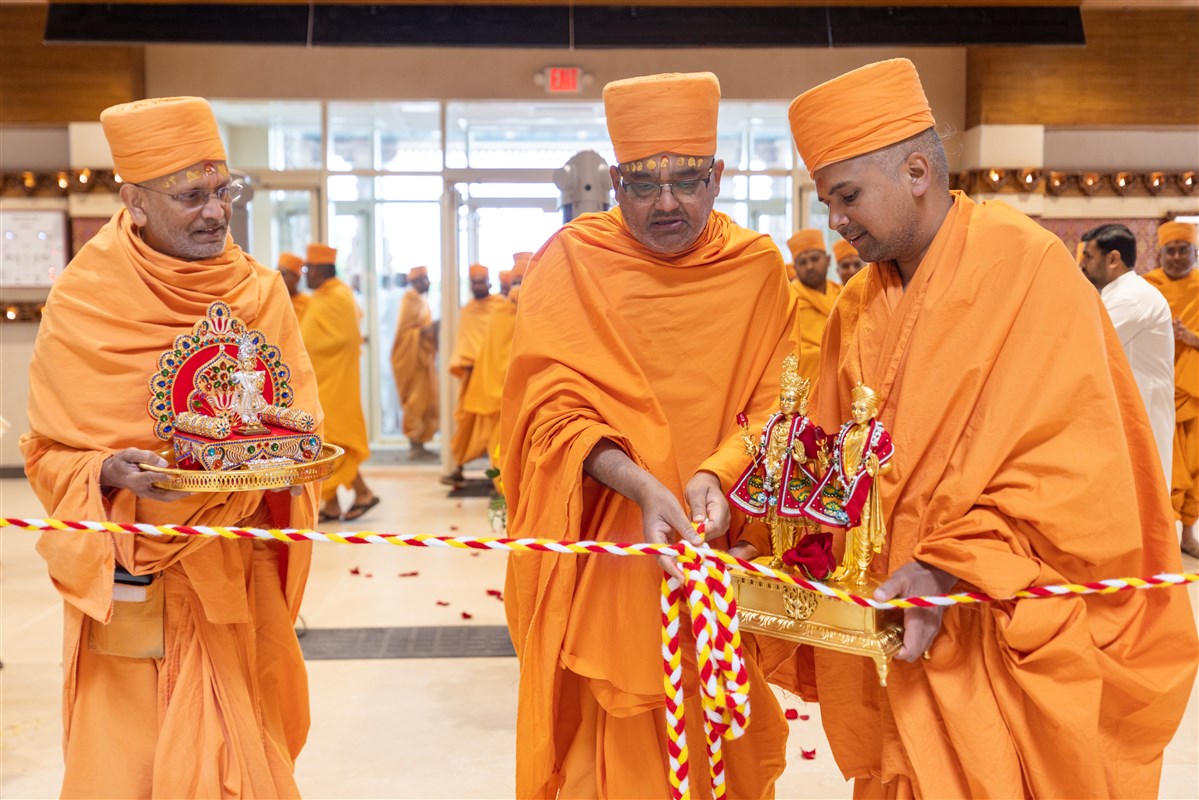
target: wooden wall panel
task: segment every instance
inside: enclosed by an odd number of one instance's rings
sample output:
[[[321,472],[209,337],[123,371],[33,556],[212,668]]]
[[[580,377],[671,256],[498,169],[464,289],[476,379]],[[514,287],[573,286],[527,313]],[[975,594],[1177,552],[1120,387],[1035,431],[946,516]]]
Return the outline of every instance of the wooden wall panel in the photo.
[[[64,124],[70,121],[96,120],[102,110],[112,105],[144,97],[144,48],[117,46],[67,46],[43,44],[46,5],[2,3],[0,7],[0,121],[5,125],[36,124]]]
[[[970,47],[967,53],[967,124],[1034,124],[1070,126],[1199,125],[1199,8],[1141,9],[1132,12],[1110,9],[1090,9],[1083,7],[1083,21],[1088,44],[1084,47]]]

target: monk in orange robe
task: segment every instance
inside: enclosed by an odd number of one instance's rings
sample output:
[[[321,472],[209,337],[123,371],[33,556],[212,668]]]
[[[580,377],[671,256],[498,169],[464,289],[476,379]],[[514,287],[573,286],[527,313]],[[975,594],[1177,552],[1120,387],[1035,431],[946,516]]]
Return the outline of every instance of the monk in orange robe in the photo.
[[[803,229],[787,240],[797,278],[790,283],[798,297],[800,344],[798,374],[814,384],[818,373],[820,354],[820,346],[826,323],[841,289],[840,285],[828,279],[830,260],[822,234],[817,229]]]
[[[842,286],[847,285],[849,280],[866,266],[852,245],[843,240],[837,240],[833,246],[833,255],[839,280]]]
[[[311,297],[306,293],[300,290],[300,286],[303,276],[304,261],[300,256],[285,252],[280,254],[277,267],[290,297],[297,319],[302,319]]]
[[[879,485],[890,537],[871,567],[882,582],[874,599],[945,593],[956,585],[1004,598],[1025,587],[1180,571],[1167,493],[1147,416],[1109,317],[1060,240],[1005,203],[977,203],[949,188],[947,163],[917,72],[905,58],[860,68],[800,95],[789,108],[793,135],[830,215],[830,225],[873,266],[845,288],[827,325],[813,415],[822,426],[835,426],[849,416],[851,390],[860,381],[876,391],[894,447],[892,470]],[[1156,797],[1164,748],[1180,723],[1196,674],[1196,631],[1185,592],[1172,589],[904,611],[904,643],[882,688],[868,659],[806,648],[774,676],[821,703],[823,724],[838,764],[859,797]]]
[[[286,291],[275,270],[254,261],[229,238],[228,223],[235,194],[212,109],[200,98],[150,99],[107,109],[100,117],[123,183],[119,194],[124,206],[81,250],[50,292],[30,368],[29,432],[21,442],[31,485],[51,518],[207,526],[311,526],[319,493],[314,484],[292,492],[182,493],[156,489],[138,463],[163,463],[148,411],[148,378],[177,335],[188,333],[215,299],[228,303],[235,315],[279,346],[290,368],[296,406],[320,416],[315,380]],[[64,602],[64,797],[296,797],[293,763],[305,741],[309,724],[306,672],[293,627],[309,569],[311,545],[63,531],[43,534],[37,547]],[[153,576],[147,587],[113,582],[117,566],[133,576]]]
[[[487,333],[475,364],[469,389],[463,397],[463,407],[469,413],[481,418],[490,418],[489,427],[491,434],[487,444],[487,453],[494,459],[500,440],[500,417],[503,389],[509,363],[520,291],[520,286],[512,287],[505,303],[497,307],[490,317]]]
[[[1170,221],[1159,227],[1159,267],[1143,276],[1165,296],[1174,318],[1175,346],[1175,392],[1176,424],[1174,440],[1171,495],[1175,516],[1182,523],[1181,550],[1191,556],[1199,559],[1199,540],[1196,536],[1196,523],[1199,518],[1199,273],[1196,269],[1196,246],[1199,239],[1195,225]]]
[[[500,295],[503,297],[508,297],[512,286],[512,270],[499,270],[498,275],[500,286]]]
[[[401,308],[391,355],[392,370],[403,411],[403,430],[410,443],[409,457],[413,460],[432,460],[437,457],[425,447],[439,428],[438,380],[436,370],[437,330],[426,296],[430,286],[427,267],[414,267],[407,275],[408,288],[401,299]]]
[[[719,84],[711,73],[654,76],[614,82],[603,90],[608,124],[620,165],[610,170],[619,207],[578,217],[559,230],[532,260],[522,289],[502,407],[502,478],[509,507],[509,535],[627,542],[697,540],[691,521],[702,521],[712,544],[750,557],[769,547],[763,525],[748,539],[744,517],[731,522],[725,494],[747,462],[734,418],[743,410],[762,423],[777,400],[782,359],[794,349],[794,302],[777,248],[767,236],[741,228],[713,208],[724,164],[715,154]],[[521,798],[585,797],[669,797],[659,604],[662,566],[653,559],[595,558],[521,552],[510,557],[505,596],[509,627],[520,661],[516,793]],[[768,687],[749,658],[753,720],[744,736],[724,745],[729,797],[769,797],[784,766],[787,726]],[[692,654],[685,667],[691,790],[706,798],[710,789]]]
[[[320,522],[337,520],[350,521],[358,519],[379,503],[379,497],[366,485],[359,468],[370,456],[369,439],[362,404],[360,384],[360,353],[363,340],[359,328],[360,311],[349,286],[336,277],[336,249],[320,243],[309,244],[306,257],[306,281],[311,291],[311,298],[301,324],[301,332],[316,375],[321,402],[326,414],[326,441],[344,448],[345,453],[330,476],[323,483]],[[353,489],[354,496],[351,506],[343,514],[337,495],[338,486]]]
[[[498,418],[491,415],[477,415],[467,409],[465,399],[474,380],[474,369],[480,352],[484,345],[491,316],[500,307],[508,304],[504,297],[490,293],[489,270],[484,266],[476,264],[469,268],[470,287],[473,299],[461,308],[455,348],[448,365],[451,373],[459,378],[459,395],[454,415],[455,427],[451,442],[451,453],[456,470],[440,479],[444,484],[457,485],[464,481],[463,465],[486,454],[488,442],[493,438],[493,429]]]

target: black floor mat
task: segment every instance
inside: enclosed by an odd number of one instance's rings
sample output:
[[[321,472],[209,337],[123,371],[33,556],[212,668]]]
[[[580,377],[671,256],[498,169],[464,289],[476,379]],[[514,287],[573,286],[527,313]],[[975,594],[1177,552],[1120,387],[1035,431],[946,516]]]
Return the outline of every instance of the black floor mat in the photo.
[[[457,626],[425,626],[409,627],[310,629],[303,633],[299,640],[305,660],[436,658],[515,657],[507,626],[461,625]]]

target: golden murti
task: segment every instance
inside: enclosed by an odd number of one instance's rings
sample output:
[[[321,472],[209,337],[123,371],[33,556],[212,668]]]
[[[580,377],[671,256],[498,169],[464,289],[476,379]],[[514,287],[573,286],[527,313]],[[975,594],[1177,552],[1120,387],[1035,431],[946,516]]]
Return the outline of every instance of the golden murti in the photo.
[[[797,375],[797,357],[789,354],[783,362],[779,410],[765,424],[757,441],[750,435],[744,414],[738,416],[747,455],[755,457],[728,495],[730,502],[750,516],[763,518],[771,531],[771,553],[757,560],[773,569],[794,575],[799,569],[808,577],[860,594],[879,583],[869,575],[870,564],[885,542],[886,530],[876,478],[889,471],[893,450],[889,434],[877,419],[878,396],[862,383],[853,388],[852,419],[843,423],[835,437],[827,437],[807,416],[808,380]],[[900,616],[895,610],[881,611],[847,604],[813,592],[739,571],[735,575],[744,630],[874,658],[880,682],[885,685],[889,659],[902,643]],[[832,535],[818,532],[821,526],[846,530],[844,550],[839,567],[832,553]]]

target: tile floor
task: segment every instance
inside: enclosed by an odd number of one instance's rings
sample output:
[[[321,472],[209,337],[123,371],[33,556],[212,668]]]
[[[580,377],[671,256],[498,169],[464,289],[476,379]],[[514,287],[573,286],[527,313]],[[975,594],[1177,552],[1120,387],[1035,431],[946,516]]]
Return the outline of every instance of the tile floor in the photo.
[[[511,797],[517,669],[513,658],[471,658],[467,659],[335,660],[309,662],[313,725],[308,744],[297,765],[298,783],[308,798],[496,798]],[[426,625],[496,625],[504,623],[502,604],[485,591],[503,588],[504,554],[365,546],[319,545],[301,616],[309,628]],[[60,671],[61,606],[33,549],[35,534],[8,530],[0,534],[0,747],[0,798],[47,798],[56,796],[61,776]],[[387,532],[488,535],[485,498],[447,499],[435,466],[374,466],[364,475],[385,501],[359,522],[342,526],[343,530],[375,529]],[[779,798],[848,798],[852,790],[837,771],[820,728],[818,709],[784,696],[784,704],[811,718],[792,722],[788,769],[778,787]],[[1199,708],[1193,691],[1183,724],[1166,753],[1161,797],[1199,798]],[[0,514],[38,518],[43,511],[23,480],[1,480]],[[815,749],[815,759],[803,760],[799,751]],[[1195,559],[1187,559],[1186,568],[1196,570]],[[1195,608],[1196,586],[1189,591]]]

